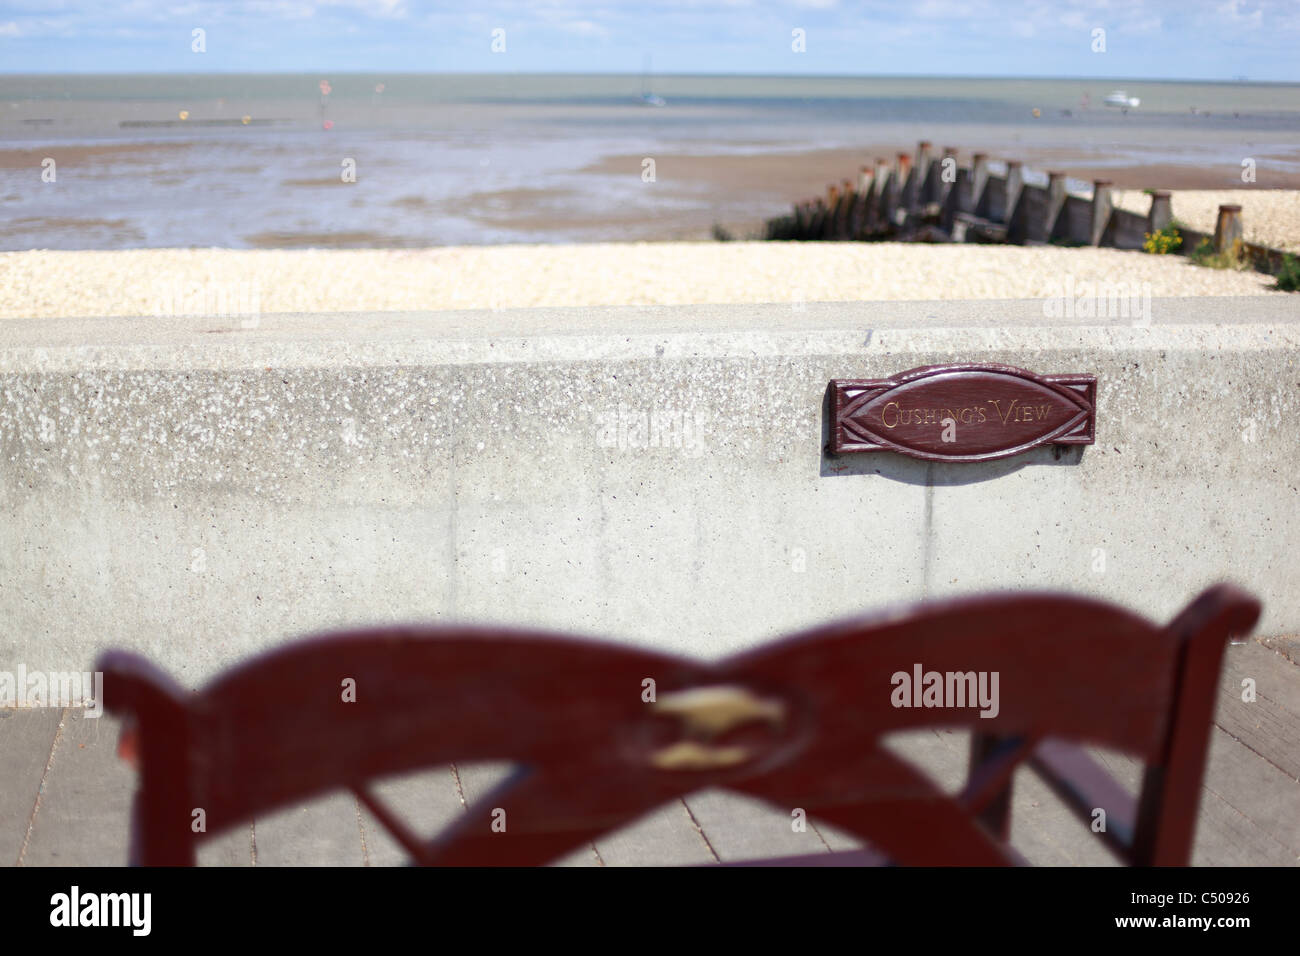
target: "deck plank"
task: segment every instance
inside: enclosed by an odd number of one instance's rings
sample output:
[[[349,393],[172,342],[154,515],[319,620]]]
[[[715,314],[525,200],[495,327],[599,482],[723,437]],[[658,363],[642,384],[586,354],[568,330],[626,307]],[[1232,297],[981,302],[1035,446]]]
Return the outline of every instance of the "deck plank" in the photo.
[[[772,806],[765,802],[748,796],[721,790],[704,790],[685,797],[685,804],[702,830],[704,838],[722,862],[762,859],[777,856],[807,855],[831,852],[810,820],[805,819],[805,828],[799,832],[794,831],[792,813]]]
[[[253,831],[256,851],[256,866],[360,866],[365,863],[357,802],[350,792],[336,792],[256,819]]]
[[[0,710],[0,781],[4,782],[0,789],[0,865],[14,865],[25,842],[43,777],[53,747],[61,713],[59,708],[12,708]]]
[[[461,794],[467,806],[479,800],[510,776],[515,766],[507,762],[455,764],[455,775],[460,787]],[[601,865],[602,861],[590,842],[553,862],[554,866],[586,866]]]
[[[22,861],[23,865],[44,866],[121,866],[127,863],[130,805],[135,786],[135,772],[115,755],[120,722],[111,717],[87,718],[80,708],[63,712],[62,731],[54,749],[43,793],[33,822],[30,840]]]
[[[200,844],[196,854],[198,866],[244,867],[253,865],[253,827],[251,823],[242,823]]]
[[[1212,732],[1205,785],[1206,796],[1215,798],[1240,815],[1268,838],[1257,850],[1271,865],[1296,865],[1300,860],[1300,783],[1217,726]],[[1206,800],[1202,801],[1202,813],[1204,818],[1222,821],[1227,819],[1227,814],[1206,814]],[[1256,859],[1254,865],[1265,864],[1265,859]]]
[[[1198,865],[1296,865],[1300,856],[1300,668],[1266,646],[1251,642],[1228,649],[1210,748],[1193,862]],[[113,865],[125,862],[133,772],[115,757],[118,724],[113,718],[87,719],[79,709],[7,711],[0,718],[0,777],[19,782],[0,791],[0,858],[14,863],[26,839],[25,865]],[[739,860],[856,848],[856,838],[810,819],[807,833],[795,833],[788,814],[754,799],[723,791],[703,791],[660,807],[632,825],[602,838],[557,862],[563,865],[675,865]],[[201,846],[199,860],[205,865],[248,865],[255,854],[258,865],[393,865],[407,861],[401,848],[349,794],[338,793],[234,829]],[[1107,851],[1034,774],[1018,771],[1013,800],[1013,843],[1035,864],[1092,865],[1115,862]],[[510,764],[465,765],[384,781],[376,791],[421,834],[432,835],[463,811],[463,801],[479,800],[510,773]],[[964,782],[968,733],[929,730],[897,736],[889,745],[951,794]],[[1093,749],[1092,753],[1133,793],[1140,779],[1140,763],[1126,755]],[[1258,697],[1252,704],[1240,700],[1241,679],[1255,678]]]
[[[1228,647],[1221,681],[1215,721],[1218,726],[1293,779],[1300,779],[1300,667],[1273,650],[1254,642]],[[1256,700],[1248,703],[1242,700],[1243,682],[1247,677],[1255,680]]]
[[[430,839],[464,813],[454,774],[449,764],[437,768],[385,779],[373,787],[373,794],[422,838]],[[365,843],[367,864],[373,866],[400,866],[410,862],[407,852],[364,806],[362,812],[362,830]]]
[[[702,864],[716,862],[717,858],[681,800],[676,799],[662,805],[628,826],[595,840],[596,849],[605,866],[674,866]]]
[[[1296,789],[1294,782],[1222,730],[1216,728],[1212,731],[1205,779],[1198,813],[1192,860],[1193,866],[1262,865],[1295,865],[1296,860],[1288,855],[1285,844],[1272,835],[1266,827],[1247,815],[1252,811],[1262,820],[1275,819]],[[1094,749],[1092,754],[1105,765],[1117,781],[1136,794],[1141,782],[1142,768],[1140,761],[1127,755],[1111,751],[1101,752]]]

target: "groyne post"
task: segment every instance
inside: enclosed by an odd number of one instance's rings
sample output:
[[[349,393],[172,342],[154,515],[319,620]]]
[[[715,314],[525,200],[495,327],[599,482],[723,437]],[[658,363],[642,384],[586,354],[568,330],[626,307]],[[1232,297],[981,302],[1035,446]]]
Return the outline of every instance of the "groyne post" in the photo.
[[[1043,219],[1041,227],[1043,241],[1049,242],[1057,236],[1060,217],[1066,200],[1066,185],[1064,172],[1056,171],[1048,171],[1047,200],[1043,213]]]
[[[984,203],[984,195],[988,179],[987,155],[983,153],[975,153],[972,158],[971,181],[972,207],[970,211],[981,216]]]
[[[945,168],[955,168],[957,149],[950,147],[944,147],[943,156],[938,165],[938,172],[936,186],[936,193],[932,200],[938,202],[942,208],[948,202],[948,196],[956,180],[946,181],[943,175]]]
[[[1089,236],[1089,245],[1094,246],[1100,245],[1113,209],[1112,182],[1103,180],[1095,180]]]
[[[905,207],[910,210],[927,202],[932,172],[931,151],[931,143],[927,141],[920,141],[916,150],[914,166],[904,202]]]
[[[1241,214],[1241,206],[1236,204],[1225,204],[1219,206],[1214,235],[1214,246],[1216,253],[1223,253],[1231,251],[1235,243],[1243,240],[1243,232]]]

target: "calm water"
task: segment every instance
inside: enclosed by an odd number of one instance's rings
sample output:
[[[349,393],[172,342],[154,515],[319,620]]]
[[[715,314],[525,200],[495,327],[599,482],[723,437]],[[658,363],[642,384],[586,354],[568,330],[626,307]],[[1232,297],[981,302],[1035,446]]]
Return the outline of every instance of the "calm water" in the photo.
[[[655,77],[649,88],[668,102],[662,109],[644,105],[640,76],[356,75],[0,76],[0,249],[225,246],[409,245],[666,237],[690,232],[685,223],[769,216],[784,205],[760,189],[747,196],[701,182],[662,180],[646,189],[637,157],[791,153],[817,148],[866,149],[932,139],[936,145],[1049,152],[1070,161],[1123,165],[1154,163],[1237,165],[1242,155],[1258,156],[1262,170],[1300,171],[1300,85],[904,78]],[[1116,88],[1141,99],[1141,108],[1123,113],[1101,103]],[[56,182],[41,182],[41,162],[55,159]],[[348,160],[355,164],[356,183],[341,184]],[[607,157],[633,159],[612,170]]]

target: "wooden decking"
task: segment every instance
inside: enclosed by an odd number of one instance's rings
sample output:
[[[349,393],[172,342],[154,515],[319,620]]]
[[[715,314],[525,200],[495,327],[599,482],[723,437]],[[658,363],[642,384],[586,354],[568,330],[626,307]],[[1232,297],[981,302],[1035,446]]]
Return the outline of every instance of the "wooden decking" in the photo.
[[[1272,648],[1254,642],[1228,648],[1212,739],[1194,858],[1196,865],[1296,865],[1300,860],[1300,667]],[[124,864],[133,772],[115,757],[118,726],[112,718],[86,719],[80,710],[0,710],[0,862],[23,866]],[[630,828],[608,835],[562,862],[573,865],[654,865],[689,864],[836,851],[856,846],[855,841],[811,820],[803,833],[791,828],[791,809],[769,807],[724,792],[704,791],[663,806]],[[395,865],[405,862],[401,849],[349,794],[337,793],[256,821],[205,844],[199,862],[209,865]],[[1041,865],[1109,865],[1115,861],[1095,837],[1030,772],[1017,775],[1013,806],[1013,843],[1031,862]],[[422,832],[433,833],[487,791],[508,767],[461,764],[387,782],[378,792]],[[924,731],[902,735],[891,745],[952,791],[963,778],[967,754],[965,733]],[[1118,778],[1135,791],[1138,778],[1137,763],[1119,754],[1096,752]],[[1258,698],[1250,704],[1241,699],[1244,679],[1253,678]]]

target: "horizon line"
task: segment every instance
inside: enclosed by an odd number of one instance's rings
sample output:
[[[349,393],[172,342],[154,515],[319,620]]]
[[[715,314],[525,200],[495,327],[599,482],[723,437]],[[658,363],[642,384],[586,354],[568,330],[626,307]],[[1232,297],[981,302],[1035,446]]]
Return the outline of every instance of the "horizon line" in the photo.
[[[740,72],[715,73],[705,72],[657,72],[651,75],[657,78],[815,79],[883,80],[892,79],[1019,80],[1157,83],[1195,83],[1286,86],[1300,85],[1300,78],[1292,80],[1253,80],[1245,76],[1223,77],[1159,77],[1027,74],[910,73],[857,74],[853,73],[762,73]],[[418,77],[422,76],[617,77],[644,77],[644,71],[566,71],[544,70],[535,71],[405,70],[358,69],[224,70],[185,71],[161,70],[33,71],[9,71],[0,69],[0,78],[27,77],[91,77],[114,76],[158,77],[169,76],[357,76],[370,75]]]

